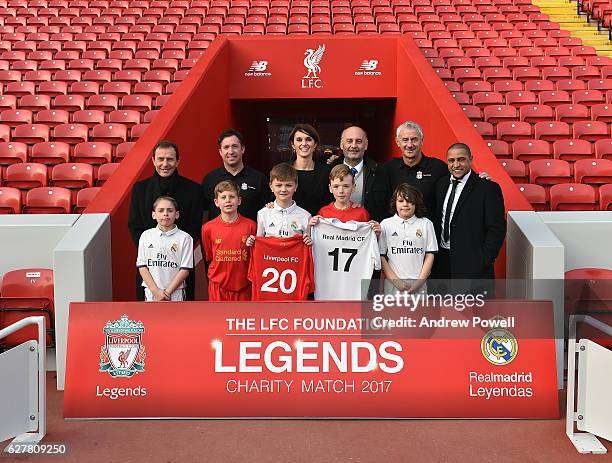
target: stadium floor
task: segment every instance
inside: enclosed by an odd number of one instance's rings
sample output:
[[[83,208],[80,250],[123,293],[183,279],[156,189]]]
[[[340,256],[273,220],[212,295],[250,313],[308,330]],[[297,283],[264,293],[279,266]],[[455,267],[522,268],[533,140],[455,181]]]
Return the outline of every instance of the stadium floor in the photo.
[[[579,455],[564,434],[565,420],[195,420],[108,420],[84,421],[64,420],[62,416],[63,394],[55,389],[55,373],[48,373],[48,431],[43,443],[65,443],[68,448],[67,456],[21,456],[14,458],[0,457],[0,461],[24,461],[89,462],[103,461],[128,463],[137,462],[246,462],[469,462],[488,460],[498,463],[513,462],[602,462],[611,460],[610,455]],[[603,441],[610,452],[612,445]]]

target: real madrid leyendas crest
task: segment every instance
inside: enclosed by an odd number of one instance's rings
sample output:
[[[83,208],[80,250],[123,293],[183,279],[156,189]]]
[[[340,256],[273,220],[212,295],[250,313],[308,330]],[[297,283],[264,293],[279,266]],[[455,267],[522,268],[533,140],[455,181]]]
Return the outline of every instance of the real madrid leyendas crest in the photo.
[[[135,322],[129,319],[127,315],[122,315],[121,319],[114,321],[108,321],[103,329],[105,336],[105,344],[101,347],[100,358],[100,372],[107,372],[114,377],[130,377],[137,373],[144,371],[145,357],[145,348],[142,344],[142,335],[144,332],[144,326],[141,321]]]
[[[518,352],[518,342],[512,333],[505,329],[498,328],[488,331],[483,337],[481,343],[481,351],[486,360],[495,365],[506,365],[513,361],[516,357]]]

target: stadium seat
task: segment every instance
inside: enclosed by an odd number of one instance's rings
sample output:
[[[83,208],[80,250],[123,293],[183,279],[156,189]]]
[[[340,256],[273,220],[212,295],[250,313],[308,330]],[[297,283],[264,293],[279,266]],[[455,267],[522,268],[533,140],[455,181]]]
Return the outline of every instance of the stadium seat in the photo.
[[[69,114],[67,111],[55,109],[43,110],[39,111],[34,114],[34,122],[40,124],[44,124],[52,128],[60,124],[69,123]]]
[[[546,200],[546,191],[544,187],[540,185],[528,183],[521,184],[517,184],[518,189],[525,197],[529,202],[535,211],[544,211],[549,210],[548,204]]]
[[[21,193],[18,188],[8,187],[0,187],[0,214],[21,214]]]
[[[519,112],[520,120],[525,122],[532,123],[541,122],[543,121],[554,120],[554,111],[552,107],[545,105],[539,105],[524,105],[520,106]]]
[[[133,146],[134,146],[135,142],[124,142],[126,143],[121,143],[116,146],[115,154],[114,155],[114,159],[115,161],[119,161],[125,157],[129,152]]]
[[[82,213],[94,198],[101,188],[99,187],[92,187],[90,188],[85,188],[81,189],[77,192],[76,203],[74,210],[75,213]]]
[[[549,190],[551,210],[555,210],[559,211],[566,210],[598,210],[595,189],[590,185],[571,183],[553,185]]]
[[[108,163],[100,166],[98,172],[98,174],[96,182],[96,186],[102,186],[114,172],[119,166],[119,163]]]
[[[15,142],[0,142],[0,166],[5,166],[18,163],[22,163],[27,161],[27,145],[23,143]]]
[[[4,274],[0,291],[2,295],[0,299],[0,327],[5,327],[23,318],[30,316],[44,316],[47,334],[46,342],[48,347],[53,346],[54,342],[54,299],[53,270],[41,268],[28,268],[9,271]],[[30,339],[37,339],[37,331],[36,326],[29,326],[1,340],[4,346],[16,346]]]
[[[95,165],[105,164],[112,161],[112,145],[108,143],[97,141],[92,142],[80,143],[74,147],[73,161],[77,163],[83,163]],[[121,146],[120,144],[117,149]]]
[[[20,163],[9,165],[6,169],[3,185],[20,189],[21,190],[45,186],[47,185],[47,169],[44,164],[36,163]]]
[[[141,117],[141,113],[139,111],[131,110],[125,110],[121,110],[113,111],[108,114],[107,122],[112,123],[120,123],[125,125],[129,128],[136,124],[140,124]]]
[[[531,124],[524,122],[509,122],[501,122],[497,125],[496,129],[497,133],[497,139],[505,141],[512,141],[524,139],[528,139],[532,138],[532,128]]]
[[[85,97],[81,95],[74,95],[60,94],[53,97],[52,107],[55,109],[65,110],[70,112],[84,109],[85,105]]]
[[[589,109],[587,106],[579,104],[561,104],[555,107],[555,111],[556,119],[561,122],[572,123],[579,121],[584,121],[590,119]]]
[[[94,110],[98,110],[108,112],[118,109],[118,105],[119,97],[115,95],[105,94],[101,94],[88,97],[87,102],[87,109]]]
[[[495,156],[499,159],[506,159],[512,157],[510,146],[507,142],[499,140],[488,140],[487,145]]]
[[[574,165],[574,177],[576,183],[584,183],[592,185],[600,185],[612,183],[612,160],[606,159],[583,159],[575,161]]]
[[[126,125],[118,123],[107,123],[103,124],[98,124],[92,128],[92,140],[99,142],[105,142],[113,144],[127,141],[127,135],[128,129]]]
[[[129,110],[133,110],[141,112],[148,111],[152,109],[152,99],[150,95],[144,94],[133,94],[124,96],[121,100],[121,109]],[[172,95],[164,95],[157,98],[169,97]]]
[[[559,122],[551,121],[549,122],[537,122],[534,127],[534,134],[536,139],[546,140],[549,141],[553,141],[566,138],[570,138],[570,126],[564,122]]]
[[[488,122],[478,121],[472,121],[473,126],[481,136],[484,139],[489,140],[493,140],[495,137],[495,130],[492,124]]]
[[[81,124],[91,128],[95,125],[105,122],[105,112],[98,110],[92,110],[88,109],[84,110],[75,111],[72,115],[72,122],[76,124]]]
[[[527,172],[526,167],[524,162],[516,159],[504,159],[500,161],[501,165],[514,182],[519,183],[527,183]]]
[[[606,99],[604,95],[601,91],[595,90],[580,90],[572,93],[572,97],[573,103],[578,104],[585,104],[590,105],[600,103],[605,103]]]
[[[612,210],[612,184],[602,185],[599,189],[599,198],[600,210],[604,211],[608,211]]]
[[[505,121],[517,121],[519,117],[517,110],[514,106],[504,105],[491,105],[485,107],[483,112],[484,120],[493,124]]]
[[[598,121],[603,122],[608,124],[612,122],[612,104],[596,104],[591,107],[591,116],[594,121]]]
[[[581,139],[590,141],[594,141],[602,139],[606,139],[610,136],[608,124],[601,121],[578,121],[573,124],[573,138]]]
[[[569,183],[571,180],[570,164],[566,161],[555,159],[542,159],[529,162],[529,183],[532,183],[542,185],[554,185],[562,183]]]
[[[553,107],[562,104],[568,104],[572,103],[571,97],[568,92],[562,91],[543,91],[538,94],[540,104],[545,104]]]
[[[512,145],[513,158],[523,161],[530,161],[540,159],[549,159],[551,156],[549,143],[542,140],[516,140]]]
[[[558,159],[569,161],[576,161],[580,159],[590,158],[593,156],[592,151],[592,144],[586,140],[570,139],[561,139],[553,142],[553,156]]]
[[[48,126],[44,124],[23,124],[14,128],[12,140],[30,144],[46,141],[49,141],[49,134],[50,130]]]
[[[505,100],[506,104],[519,107],[519,108],[525,105],[538,105],[538,100],[537,95],[533,92],[525,90],[526,91],[510,91],[505,94]]]
[[[37,214],[43,214],[70,213],[72,208],[71,205],[71,193],[68,189],[60,187],[37,187],[29,190],[26,195],[26,200],[23,209],[24,213]]]
[[[29,161],[48,165],[53,165],[66,162],[69,160],[70,148],[67,143],[54,141],[52,142],[46,142],[36,143],[32,148],[32,150]]]
[[[137,124],[133,126],[130,130],[130,135],[129,137],[130,141],[134,141],[141,137],[145,132],[147,129],[149,125],[148,123],[144,123],[142,124]]]
[[[472,104],[478,106],[482,108],[489,105],[504,105],[504,97],[501,93],[495,92],[477,92],[472,94]]]
[[[61,124],[56,126],[53,130],[53,137],[54,141],[58,141],[68,143],[77,143],[84,142],[88,140],[88,129],[87,125],[83,124],[74,123],[68,124]]]
[[[604,139],[595,141],[595,154],[596,158],[607,159],[612,159],[612,139]]]
[[[5,110],[0,113],[0,123],[7,125],[13,128],[18,126],[22,124],[31,124],[33,120],[33,116],[31,110],[26,110],[18,109],[16,110]]]
[[[93,168],[91,165],[83,163],[67,163],[56,165],[51,172],[51,180],[50,184],[56,187],[62,187],[68,189],[76,189],[92,187],[93,185]]]

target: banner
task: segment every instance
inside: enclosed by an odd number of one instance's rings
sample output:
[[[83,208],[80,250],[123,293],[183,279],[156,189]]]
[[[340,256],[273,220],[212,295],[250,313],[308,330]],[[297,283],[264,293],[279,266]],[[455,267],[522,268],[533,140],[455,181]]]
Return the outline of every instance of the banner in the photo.
[[[421,305],[394,311],[388,306],[356,302],[252,303],[172,302],[156,303],[71,303],[70,311],[64,416],[68,418],[228,417],[499,418],[559,418],[551,302],[524,301],[482,301],[481,306],[459,308],[455,306],[434,308]]]

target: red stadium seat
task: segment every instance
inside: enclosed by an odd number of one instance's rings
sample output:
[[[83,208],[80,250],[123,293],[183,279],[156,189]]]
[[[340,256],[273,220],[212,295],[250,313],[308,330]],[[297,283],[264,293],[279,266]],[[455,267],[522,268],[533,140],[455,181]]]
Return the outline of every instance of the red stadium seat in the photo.
[[[117,145],[114,157],[115,160],[120,160],[124,158],[129,152],[133,146],[134,146],[135,142],[124,142],[126,143],[121,143]]]
[[[19,107],[20,109],[33,111],[48,110],[51,104],[51,97],[47,95],[37,94],[32,95],[26,95],[22,96],[19,100]]]
[[[585,140],[571,139],[562,139],[560,140],[556,140],[553,144],[553,154],[555,158],[570,161],[576,161],[580,159],[588,158],[592,158],[591,143]]]
[[[610,136],[608,124],[601,121],[578,121],[573,124],[573,138],[581,139],[591,141],[595,141],[601,139],[606,139]]]
[[[490,105],[504,105],[504,98],[502,94],[497,92],[477,92],[472,95],[472,104],[473,104],[482,108],[482,107]]]
[[[6,187],[0,187],[0,214],[21,214],[21,193],[18,188]]]
[[[562,104],[555,107],[556,119],[561,122],[572,123],[579,121],[584,121],[590,119],[589,109],[587,106],[578,104]]]
[[[546,200],[546,192],[545,188],[540,185],[527,183],[522,184],[517,184],[518,189],[525,197],[529,202],[535,211],[544,211],[549,210],[548,204]]]
[[[541,159],[532,161],[529,164],[529,182],[541,185],[553,185],[563,183],[569,183],[571,180],[570,166],[568,162],[558,159]]]
[[[505,96],[505,100],[506,104],[514,106],[521,107],[525,105],[537,105],[538,103],[537,95],[530,91],[524,90],[526,91],[509,91]]]
[[[612,159],[612,139],[605,139],[595,141],[595,154],[596,158],[605,159]]]
[[[80,110],[74,112],[72,116],[72,122],[76,124],[81,124],[85,125],[89,128],[91,128],[95,125],[105,122],[105,114],[103,111],[95,110]]]
[[[79,163],[85,163],[94,165],[98,165],[111,162],[112,158],[112,145],[108,143],[97,141],[94,142],[80,143],[74,147],[73,161]],[[120,144],[117,148],[119,149]]]
[[[44,316],[47,335],[46,342],[48,347],[54,345],[54,298],[53,271],[49,269],[37,268],[29,268],[6,272],[2,280],[0,304],[0,326],[5,327],[19,320],[29,316]],[[6,346],[15,346],[31,339],[37,339],[36,326],[29,326],[3,339],[2,343]]]
[[[79,81],[78,82],[74,82],[70,84],[70,93],[73,94],[81,95],[85,97],[98,94],[99,93],[100,85],[97,81]]]
[[[539,98],[540,104],[546,104],[550,106],[557,106],[561,104],[568,104],[572,103],[569,93],[565,91],[543,91],[539,93]]]
[[[500,161],[500,162],[507,174],[511,177],[513,181],[519,183],[523,183],[527,182],[527,172],[526,167],[524,162],[516,159],[504,159]]]
[[[5,125],[12,127],[16,127],[22,124],[31,124],[33,119],[32,111],[28,110],[16,109],[18,110],[5,110],[0,113],[0,122]]]
[[[110,177],[119,166],[119,163],[108,163],[100,166],[98,172],[96,184],[98,186],[102,186]]]
[[[541,159],[547,159],[551,157],[550,148],[549,143],[543,140],[516,140],[512,145],[513,158],[522,161],[529,161]]]
[[[606,159],[582,159],[574,162],[574,176],[576,183],[584,183],[594,185],[600,185],[612,183],[612,160]]]
[[[608,184],[606,185],[602,185],[599,189],[599,198],[600,210],[605,211],[612,210],[612,184]]]
[[[17,188],[23,190],[47,185],[47,169],[44,164],[34,163],[20,163],[9,165],[7,168],[5,174],[4,186]]]
[[[53,165],[69,161],[70,148],[67,143],[59,142],[53,141],[55,142],[46,142],[36,143],[32,148],[32,150],[29,161],[48,165]]]
[[[572,92],[580,90],[586,90],[586,84],[584,81],[580,80],[563,79],[556,82],[556,89],[562,91],[566,91],[571,94]]]
[[[118,103],[119,99],[116,95],[104,94],[90,96],[87,100],[87,109],[105,111],[103,112],[108,112],[118,109]]]
[[[507,142],[499,140],[488,140],[487,145],[495,156],[499,159],[504,159],[512,157],[510,146]]]
[[[91,165],[83,163],[68,163],[56,165],[51,172],[51,184],[57,187],[61,187],[69,189],[77,189],[91,187],[93,186],[93,168]]]
[[[38,187],[27,191],[25,205],[23,209],[24,213],[37,214],[49,214],[64,213],[66,214],[71,212],[71,195],[70,190],[59,187]]]
[[[85,124],[72,123],[64,124],[58,125],[54,128],[53,133],[53,137],[54,141],[58,141],[68,143],[77,143],[84,142],[88,140],[88,128]]]
[[[93,187],[89,188],[83,188],[77,192],[76,204],[74,210],[75,213],[82,213],[94,198],[101,188],[99,187]]]
[[[590,105],[600,103],[605,103],[606,101],[605,95],[601,92],[597,90],[584,90],[580,91],[576,91],[572,93],[572,99],[574,103],[579,104],[585,104]]]
[[[133,110],[142,112],[152,110],[152,99],[150,95],[142,94],[133,94],[124,96],[121,100],[121,109],[129,110]],[[172,95],[164,95],[157,98],[169,97]]]
[[[550,120],[554,120],[554,112],[552,107],[545,105],[522,105],[519,110],[520,120],[526,122],[532,123]]]
[[[81,95],[68,95],[60,94],[54,97],[52,105],[54,109],[66,110],[70,112],[84,109],[85,103],[85,98]]]
[[[5,111],[3,110],[10,109],[16,109],[17,97],[13,95],[0,95],[0,110]]]
[[[118,123],[106,123],[104,124],[98,124],[92,128],[92,139],[98,142],[119,143],[127,141],[127,135],[128,129],[126,125]]]
[[[488,122],[478,121],[472,121],[474,129],[475,128],[483,139],[490,140],[495,139],[495,132],[494,128],[492,124]]]
[[[484,120],[493,124],[505,121],[514,121],[518,120],[518,112],[514,106],[504,105],[492,105],[484,107]]]
[[[12,140],[21,142],[26,143],[35,143],[49,140],[49,134],[50,130],[48,126],[44,124],[23,124],[14,128]]]
[[[505,141],[512,141],[524,139],[528,139],[532,138],[532,128],[530,124],[526,122],[509,122],[501,122],[497,125],[496,129],[497,133],[497,139]]]
[[[0,142],[0,166],[5,166],[18,163],[25,162],[27,161],[27,145],[23,143],[15,142]]]
[[[113,111],[108,114],[107,122],[112,123],[120,123],[131,127],[136,124],[140,124],[141,117],[141,113],[139,111],[131,110],[125,110],[121,110]]]
[[[52,128],[60,124],[68,123],[69,119],[69,112],[62,110],[43,110],[39,111],[34,114],[34,122],[40,124],[44,124]]]
[[[130,130],[130,141],[132,141],[136,140],[142,136],[147,129],[149,125],[148,123],[144,123],[142,124],[137,124],[133,126]]]
[[[564,183],[566,184],[553,185],[549,190],[551,210],[571,210],[575,211],[588,210],[598,210],[595,188],[589,185],[572,183]]]
[[[535,124],[534,131],[535,138],[543,140],[552,141],[570,137],[570,126],[564,122],[559,122],[551,121],[549,122],[538,122]]]
[[[604,122],[608,124],[612,122],[612,104],[596,104],[591,107],[591,116],[594,121]]]

